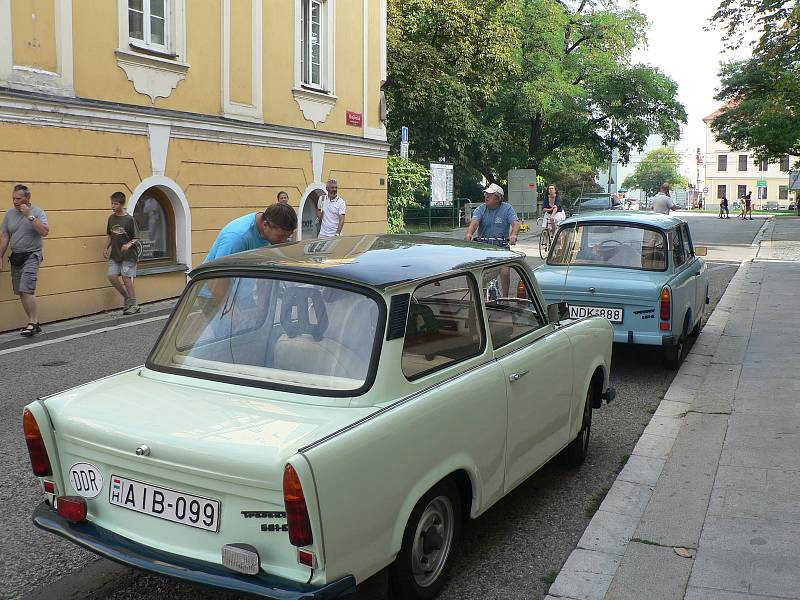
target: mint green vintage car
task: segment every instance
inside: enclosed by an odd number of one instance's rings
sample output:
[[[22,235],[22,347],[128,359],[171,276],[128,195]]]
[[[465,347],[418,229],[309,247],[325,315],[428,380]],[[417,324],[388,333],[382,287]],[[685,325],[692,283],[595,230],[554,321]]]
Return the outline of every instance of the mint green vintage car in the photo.
[[[614,397],[609,382],[613,326],[602,316],[559,322],[556,304],[548,309],[522,254],[486,245],[435,238],[371,235],[296,242],[230,256],[197,268],[145,365],[30,403],[24,410],[24,430],[34,473],[40,479],[45,499],[34,511],[34,524],[111,560],[168,576],[268,598],[335,598],[354,592],[356,584],[388,566],[392,598],[433,598],[442,587],[463,516],[476,518],[557,454],[569,465],[581,465],[587,453],[593,408]]]

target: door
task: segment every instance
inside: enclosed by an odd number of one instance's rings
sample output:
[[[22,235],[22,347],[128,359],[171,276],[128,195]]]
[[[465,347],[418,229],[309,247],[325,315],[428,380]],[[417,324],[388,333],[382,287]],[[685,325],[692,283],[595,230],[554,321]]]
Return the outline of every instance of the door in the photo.
[[[301,226],[300,239],[306,240],[316,238],[318,230],[317,225],[317,203],[320,193],[316,190],[309,193],[303,205],[301,217]]]
[[[546,322],[527,275],[520,267],[511,265],[484,271],[482,287],[485,300],[489,334],[495,355],[503,370],[507,390],[508,416],[505,491],[508,491],[546,462],[568,442],[573,379],[572,374],[571,344],[567,335]]]
[[[703,260],[695,256],[695,254],[690,232],[687,224],[681,225],[684,248],[686,254],[689,259],[689,263],[688,267],[695,278],[695,300],[693,306],[693,322],[701,318],[704,312],[706,304],[707,288],[706,268]]]
[[[691,255],[687,255],[682,227],[678,226],[669,231],[670,254],[673,264],[674,277],[670,283],[673,295],[672,330],[673,335],[682,335],[684,331],[684,324],[687,308],[693,307],[695,303],[697,282],[696,271],[697,273],[696,262],[691,260]],[[686,323],[685,332],[691,331],[692,323]]]

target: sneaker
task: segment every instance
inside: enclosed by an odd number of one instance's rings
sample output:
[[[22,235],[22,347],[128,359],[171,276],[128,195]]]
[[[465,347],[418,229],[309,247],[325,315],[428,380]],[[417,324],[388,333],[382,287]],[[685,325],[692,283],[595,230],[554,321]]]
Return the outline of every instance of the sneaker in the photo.
[[[21,336],[26,337],[30,337],[42,332],[42,328],[41,328],[39,323],[28,323],[26,327],[19,332]]]
[[[123,315],[130,315],[135,314],[140,312],[140,308],[138,304],[128,304],[122,312]]]

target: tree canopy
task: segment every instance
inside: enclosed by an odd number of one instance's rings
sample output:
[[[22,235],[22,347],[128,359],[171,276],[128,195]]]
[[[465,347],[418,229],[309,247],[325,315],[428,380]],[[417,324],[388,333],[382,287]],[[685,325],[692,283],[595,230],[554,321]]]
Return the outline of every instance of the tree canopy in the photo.
[[[666,183],[673,187],[684,187],[687,182],[679,173],[681,158],[672,148],[664,147],[649,151],[636,168],[633,174],[627,177],[622,184],[623,188],[644,190],[649,197],[658,192],[662,184]]]
[[[710,123],[718,138],[733,148],[749,148],[760,158],[777,158],[787,154],[800,155],[800,42],[800,5],[794,0],[722,0],[711,24],[723,29],[729,48],[741,45],[743,37],[755,27],[757,36],[750,59],[723,63],[720,73],[721,87],[715,99],[725,103],[725,109]]]
[[[649,135],[658,133],[669,143],[680,136],[680,124],[686,122],[686,111],[676,99],[677,84],[652,66],[630,64],[633,49],[645,40],[647,25],[645,17],[626,2],[587,0],[389,0],[389,73],[386,89],[390,110],[388,124],[391,142],[396,142],[401,125],[410,126],[414,156],[422,160],[437,160],[442,156],[477,179],[481,174],[490,181],[501,181],[510,168],[534,168],[551,180],[564,173],[564,164],[580,164],[595,170],[615,147],[624,163],[634,149],[643,149]]]

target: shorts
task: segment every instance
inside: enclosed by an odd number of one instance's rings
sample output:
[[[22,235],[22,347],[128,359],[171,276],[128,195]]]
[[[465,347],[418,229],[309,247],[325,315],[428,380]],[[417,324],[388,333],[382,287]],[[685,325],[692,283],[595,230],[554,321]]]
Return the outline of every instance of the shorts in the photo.
[[[125,260],[121,262],[114,261],[113,259],[109,259],[108,264],[108,276],[117,276],[121,275],[124,277],[134,278],[136,276],[137,262]]]
[[[36,289],[37,284],[39,267],[41,260],[37,254],[31,254],[22,266],[15,266],[11,265],[11,275],[13,291],[15,295],[26,294],[34,294]]]

